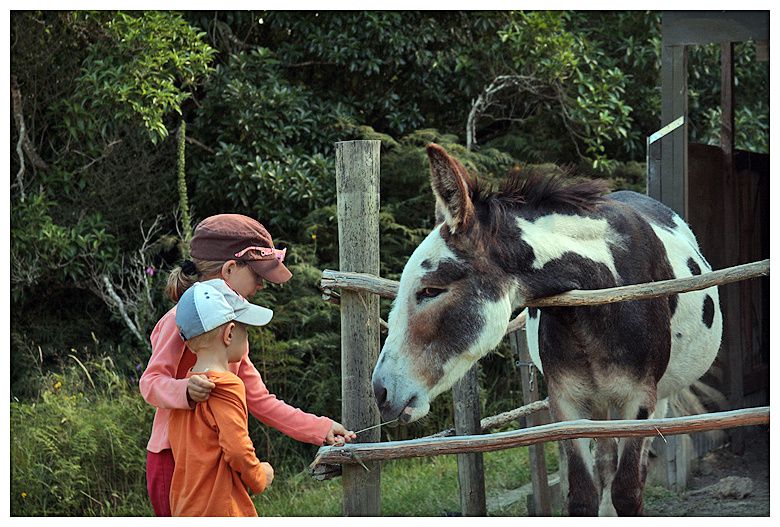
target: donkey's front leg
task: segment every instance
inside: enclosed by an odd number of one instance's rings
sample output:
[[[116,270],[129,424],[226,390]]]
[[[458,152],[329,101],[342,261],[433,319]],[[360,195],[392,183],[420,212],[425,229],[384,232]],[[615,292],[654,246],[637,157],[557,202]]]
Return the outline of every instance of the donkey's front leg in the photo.
[[[568,464],[568,516],[597,516],[599,507],[599,493],[595,485],[593,472],[594,460],[590,448],[590,439],[575,439],[562,441]],[[553,418],[557,421],[575,420],[590,417],[583,406],[583,403],[567,396],[564,390],[553,389],[551,381],[549,390],[550,410]]]

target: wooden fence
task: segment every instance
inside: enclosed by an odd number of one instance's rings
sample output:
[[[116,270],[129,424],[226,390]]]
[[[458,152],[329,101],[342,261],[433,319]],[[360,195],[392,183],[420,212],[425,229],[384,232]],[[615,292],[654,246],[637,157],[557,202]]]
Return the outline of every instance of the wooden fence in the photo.
[[[769,423],[769,408],[765,407],[684,417],[635,421],[572,421],[537,426],[536,413],[547,408],[546,401],[538,401],[538,384],[524,339],[517,331],[525,327],[525,312],[509,322],[506,333],[523,369],[523,392],[526,406],[480,421],[476,365],[453,388],[455,428],[421,439],[380,443],[379,414],[372,396],[371,371],[379,354],[379,328],[387,324],[379,318],[378,297],[396,298],[398,282],[377,277],[379,266],[378,214],[379,210],[379,141],[337,142],[337,183],[340,271],[323,270],[321,285],[324,300],[341,304],[342,338],[342,419],[346,427],[354,429],[377,427],[361,434],[360,442],[337,447],[321,447],[311,467],[311,474],[320,480],[343,474],[343,515],[348,516],[380,516],[380,461],[408,457],[457,454],[462,513],[466,516],[484,516],[486,512],[482,452],[522,446],[529,446],[532,469],[533,509],[540,515],[550,515],[550,499],[543,450],[543,442],[582,437],[615,437],[669,435]],[[769,259],[691,277],[591,291],[575,290],[531,302],[528,307],[579,306],[661,297],[769,275]],[[527,429],[480,436],[485,430],[517,419],[526,420]]]
[[[769,407],[753,408],[680,417],[637,420],[583,420],[556,422],[524,429],[483,435],[444,437],[431,437],[382,443],[348,444],[341,446],[321,447],[313,463],[314,467],[321,464],[360,464],[364,462],[474,452],[487,452],[532,445],[542,442],[581,438],[620,437],[643,437],[659,435],[673,435],[745,426],[765,424],[769,423]]]

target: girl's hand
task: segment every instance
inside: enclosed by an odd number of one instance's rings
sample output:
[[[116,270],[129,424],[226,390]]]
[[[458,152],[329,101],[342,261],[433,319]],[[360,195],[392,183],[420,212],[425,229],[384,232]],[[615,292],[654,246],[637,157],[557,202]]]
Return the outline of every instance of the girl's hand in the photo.
[[[326,443],[329,445],[343,445],[344,443],[356,438],[356,434],[352,431],[347,430],[339,423],[334,421],[326,437]]]
[[[209,398],[211,390],[215,387],[215,384],[209,381],[205,375],[194,375],[189,378],[187,386],[187,392],[188,398],[193,404],[190,405],[194,407],[194,403],[202,402],[207,400]]]

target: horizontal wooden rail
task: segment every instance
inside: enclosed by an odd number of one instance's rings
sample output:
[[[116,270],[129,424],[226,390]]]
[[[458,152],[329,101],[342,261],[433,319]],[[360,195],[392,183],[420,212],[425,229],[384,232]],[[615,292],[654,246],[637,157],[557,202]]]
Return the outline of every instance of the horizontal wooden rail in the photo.
[[[769,274],[770,260],[765,260],[744,264],[695,276],[598,290],[574,290],[548,297],[532,300],[527,303],[527,307],[554,307],[599,305],[616,302],[654,298],[703,289],[767,275]],[[334,288],[338,288],[373,293],[385,298],[395,299],[398,288],[398,282],[365,274],[323,270],[321,284],[324,298],[330,296]],[[524,318],[522,314],[511,322],[507,332],[513,331],[523,326]]]
[[[769,406],[673,418],[637,420],[603,421],[583,420],[560,422],[519,430],[485,435],[425,438],[384,443],[361,443],[336,446],[321,447],[310,467],[312,474],[317,473],[319,467],[343,464],[360,464],[373,461],[464,453],[494,451],[530,445],[543,442],[580,438],[617,437],[634,437],[684,434],[709,430],[765,424],[769,423]]]
[[[480,421],[481,432],[483,433],[506,424],[537,412],[549,409],[549,402],[547,398],[541,401],[536,401],[524,406],[492,416],[484,418]],[[341,475],[341,465],[320,464],[312,467],[311,475],[318,480],[327,480],[332,479]],[[455,436],[455,428],[449,428],[437,433],[424,438],[446,437]]]
[[[527,312],[524,310],[516,317],[510,321],[504,334],[507,335],[515,331],[525,328],[526,324]]]
[[[767,275],[769,274],[769,259],[766,260],[744,264],[694,276],[654,282],[597,290],[574,290],[545,298],[532,300],[526,304],[530,307],[548,307],[598,305],[622,301],[646,299],[699,290]]]
[[[322,275],[320,287],[324,295],[329,295],[332,290],[336,288],[373,293],[385,298],[394,299],[398,292],[399,282],[363,273],[334,271],[326,269],[322,273]]]

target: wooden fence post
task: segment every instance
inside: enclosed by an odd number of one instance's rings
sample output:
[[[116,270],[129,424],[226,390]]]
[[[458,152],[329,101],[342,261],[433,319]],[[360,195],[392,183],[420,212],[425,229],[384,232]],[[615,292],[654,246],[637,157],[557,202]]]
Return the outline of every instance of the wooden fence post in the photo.
[[[531,472],[531,478],[533,494],[533,516],[552,516],[550,493],[548,485],[547,469],[544,448],[544,442],[529,446],[529,461]],[[526,339],[525,330],[512,332],[509,336],[511,349],[519,359],[522,378],[523,404],[526,405],[539,400],[538,378],[536,374],[536,369],[531,362],[530,354]],[[526,422],[521,424],[523,428],[537,426],[540,422],[539,416],[530,415],[521,419]]]
[[[349,141],[336,143],[336,169],[339,246],[339,264],[342,271],[359,272],[379,275],[379,203],[380,141]],[[379,424],[380,420],[371,385],[372,370],[379,355],[379,297],[369,293],[343,290],[341,297],[341,363],[342,385],[342,421],[348,429],[356,430]],[[344,516],[378,516],[380,512],[380,462],[366,462],[367,471],[362,465],[344,465],[342,476]],[[376,442],[380,440],[380,428],[363,432],[358,439],[362,442]]]
[[[740,251],[741,235],[738,197],[741,190],[734,164],[734,109],[735,105],[734,92],[734,42],[723,42],[721,46],[721,100],[722,112],[721,147],[723,152],[724,184],[723,197],[724,201],[722,213],[729,232],[724,233],[724,256],[726,265],[742,264]],[[741,339],[742,329],[741,314],[747,306],[743,304],[742,289],[744,284],[733,284],[722,288],[723,318],[723,341],[727,350],[727,377],[730,409],[742,408],[744,393],[743,378],[743,356],[750,348],[743,347],[746,343]],[[744,432],[739,429],[729,431],[732,452],[740,454],[744,451]]]
[[[478,364],[474,364],[464,377],[453,385],[452,392],[454,411],[454,423],[456,436],[481,434],[481,417],[479,393]],[[457,459],[461,509],[463,516],[487,516],[483,456],[482,452],[471,454],[458,454]]]

